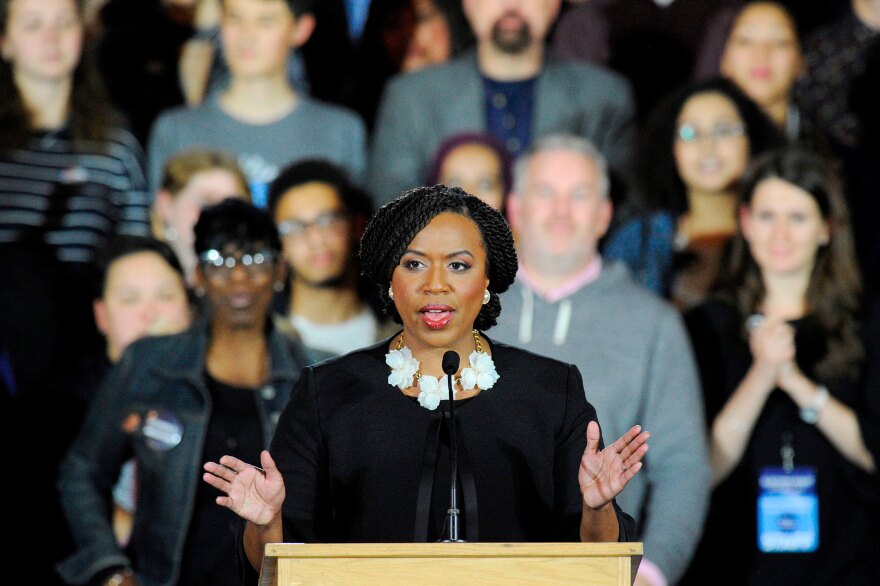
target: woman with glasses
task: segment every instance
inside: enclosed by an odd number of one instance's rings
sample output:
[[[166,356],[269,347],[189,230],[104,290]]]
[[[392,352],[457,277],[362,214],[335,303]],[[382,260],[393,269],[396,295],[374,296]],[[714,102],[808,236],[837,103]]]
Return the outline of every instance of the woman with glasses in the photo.
[[[630,218],[620,221],[605,244],[604,256],[627,261],[640,280],[654,290],[670,297],[681,308],[689,307],[702,300],[713,285],[726,243],[735,232],[736,188],[750,158],[781,142],[781,137],[764,113],[730,81],[718,78],[688,86],[665,100],[654,113],[647,127],[639,156],[635,196],[622,215]]]
[[[233,523],[235,516],[214,503],[219,493],[199,481],[201,463],[231,452],[255,461],[271,438],[278,417],[302,368],[312,361],[303,348],[273,329],[269,314],[273,295],[284,274],[278,235],[268,215],[239,199],[228,199],[203,211],[195,228],[195,245],[199,260],[195,278],[207,304],[206,318],[184,333],[138,341],[129,346],[101,386],[83,428],[62,466],[60,485],[64,507],[79,550],[59,566],[60,573],[71,584],[238,584]],[[123,463],[132,456],[136,462],[137,507],[131,538],[125,551],[116,546],[109,517],[109,493]]]

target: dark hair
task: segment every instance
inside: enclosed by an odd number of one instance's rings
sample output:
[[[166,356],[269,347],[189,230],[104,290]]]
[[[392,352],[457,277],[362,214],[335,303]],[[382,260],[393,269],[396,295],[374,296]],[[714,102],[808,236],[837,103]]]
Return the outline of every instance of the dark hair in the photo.
[[[511,171],[512,163],[510,155],[504,145],[493,135],[483,132],[462,132],[453,135],[444,140],[437,148],[426,180],[428,184],[434,184],[438,182],[442,166],[447,156],[454,150],[460,146],[474,144],[486,147],[495,153],[500,162],[503,185],[503,190],[505,194],[510,190],[512,179]]]
[[[743,179],[740,196],[740,205],[749,206],[757,186],[766,179],[777,178],[798,187],[812,196],[830,227],[829,242],[818,249],[806,295],[807,308],[828,336],[828,351],[816,367],[816,373],[827,380],[844,378],[853,374],[864,357],[864,349],[858,334],[861,285],[856,263],[848,213],[839,182],[827,159],[798,147],[787,147],[766,154],[753,162]],[[751,253],[740,229],[732,242],[729,270],[719,280],[719,295],[736,305],[743,321],[758,311],[766,293],[760,270]]]
[[[452,59],[474,44],[474,36],[470,25],[464,13],[461,0],[431,0],[437,10],[442,13],[446,21],[450,36],[450,53]]]
[[[746,128],[751,158],[767,150],[784,145],[783,136],[762,110],[731,81],[720,76],[688,85],[663,100],[652,114],[646,127],[637,157],[637,188],[641,206],[650,211],[668,211],[678,216],[688,212],[688,200],[685,186],[678,174],[673,147],[678,118],[686,102],[696,95],[714,93],[722,94],[733,103]]]
[[[443,212],[455,213],[471,219],[479,228],[487,258],[486,271],[489,281],[490,300],[480,311],[473,326],[483,331],[494,325],[501,310],[498,294],[506,291],[513,282],[518,268],[513,239],[508,225],[502,214],[476,197],[468,194],[459,188],[436,185],[430,187],[418,187],[405,192],[379,209],[368,225],[361,241],[360,258],[364,273],[378,285],[380,297],[387,313],[398,323],[403,323],[388,293],[392,274],[404,252],[417,233],[424,229],[433,218]]]
[[[210,249],[220,250],[231,244],[243,249],[258,243],[279,254],[281,250],[281,243],[275,226],[268,214],[249,203],[236,198],[230,198],[203,209],[194,228],[195,239],[194,246],[197,256]]]
[[[130,235],[118,235],[111,239],[105,247],[100,250],[96,257],[95,266],[97,273],[97,287],[94,292],[94,299],[101,298],[105,291],[108,273],[115,262],[130,255],[146,252],[154,253],[161,257],[181,278],[182,285],[185,289],[185,276],[181,265],[173,250],[168,244],[150,237]]]
[[[790,22],[799,51],[803,51],[803,42],[800,24],[788,6],[778,0],[747,0],[739,6],[730,6],[719,10],[717,14],[713,16],[709,24],[715,26],[715,31],[710,25],[708,33],[704,38],[697,57],[697,63],[694,73],[695,79],[700,79],[720,75],[721,63],[732,33],[739,18],[751,6],[759,4],[770,5],[780,10]]]
[[[92,47],[84,42],[80,59],[73,73],[71,94],[69,98],[71,114],[71,132],[74,150],[84,149],[87,141],[103,141],[109,139],[111,126],[120,125],[121,119],[110,104],[95,66]],[[25,147],[34,129],[30,113],[15,82],[11,63],[0,58],[0,152]],[[7,35],[10,0],[0,0],[0,37]],[[76,6],[78,14],[82,17],[82,0],[72,0]]]
[[[803,46],[802,35],[799,24],[792,11],[786,4],[777,0],[747,0],[739,9],[735,11],[725,38],[725,46],[736,23],[736,22],[745,11],[754,5],[769,5],[779,10],[788,20],[795,37],[799,50],[803,50]]]
[[[372,202],[366,193],[352,184],[344,170],[338,166],[325,160],[309,159],[296,162],[284,168],[272,182],[268,190],[268,207],[270,215],[274,217],[277,208],[287,191],[298,186],[314,182],[326,184],[332,187],[338,194],[344,209],[351,214],[360,216],[366,221],[372,214]]]

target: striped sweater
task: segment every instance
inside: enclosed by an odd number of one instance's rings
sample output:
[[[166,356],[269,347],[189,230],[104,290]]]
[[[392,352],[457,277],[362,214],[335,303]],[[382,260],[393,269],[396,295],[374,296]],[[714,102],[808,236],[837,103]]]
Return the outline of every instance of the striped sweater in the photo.
[[[109,141],[83,141],[75,153],[68,131],[63,130],[35,135],[27,147],[0,153],[0,243],[26,243],[51,246],[61,262],[90,263],[99,249],[115,234],[148,234],[150,201],[142,165],[143,153],[135,138],[124,130],[114,130]]]

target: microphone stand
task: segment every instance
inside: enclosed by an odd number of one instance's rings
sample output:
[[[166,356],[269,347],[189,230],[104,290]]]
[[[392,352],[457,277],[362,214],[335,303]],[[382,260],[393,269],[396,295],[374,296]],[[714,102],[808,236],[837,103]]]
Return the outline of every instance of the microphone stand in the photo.
[[[458,371],[459,359],[458,354],[452,351],[447,351],[443,357],[443,370],[447,375],[449,404],[451,469],[450,506],[447,512],[446,523],[449,529],[449,538],[439,540],[445,542],[464,543],[465,540],[460,539],[459,524],[460,511],[458,507],[457,488],[457,450],[455,408],[453,385],[453,376]]]

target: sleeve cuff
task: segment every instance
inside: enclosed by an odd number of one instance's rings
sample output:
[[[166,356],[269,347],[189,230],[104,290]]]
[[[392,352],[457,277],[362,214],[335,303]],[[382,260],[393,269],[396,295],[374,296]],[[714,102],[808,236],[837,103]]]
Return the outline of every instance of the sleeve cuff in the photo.
[[[656,564],[643,557],[640,563],[637,576],[651,585],[649,586],[667,586],[667,581],[663,573]]]

